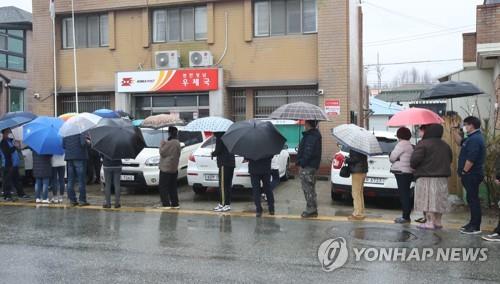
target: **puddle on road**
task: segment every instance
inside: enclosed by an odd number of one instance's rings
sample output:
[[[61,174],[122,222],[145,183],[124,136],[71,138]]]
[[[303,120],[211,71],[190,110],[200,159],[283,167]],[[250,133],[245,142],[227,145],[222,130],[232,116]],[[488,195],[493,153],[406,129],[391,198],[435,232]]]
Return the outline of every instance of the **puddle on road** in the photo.
[[[369,241],[384,242],[408,242],[413,241],[419,239],[416,235],[409,231],[402,229],[373,228],[357,228],[351,231],[351,236],[359,240]]]

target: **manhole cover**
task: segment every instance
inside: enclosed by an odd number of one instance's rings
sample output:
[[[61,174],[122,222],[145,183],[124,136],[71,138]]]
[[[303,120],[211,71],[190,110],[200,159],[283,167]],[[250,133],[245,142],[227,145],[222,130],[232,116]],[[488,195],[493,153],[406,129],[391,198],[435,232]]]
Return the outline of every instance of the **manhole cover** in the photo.
[[[407,242],[412,241],[417,239],[417,236],[409,231],[402,229],[373,228],[358,228],[351,231],[351,236],[355,238],[360,240],[382,242]]]

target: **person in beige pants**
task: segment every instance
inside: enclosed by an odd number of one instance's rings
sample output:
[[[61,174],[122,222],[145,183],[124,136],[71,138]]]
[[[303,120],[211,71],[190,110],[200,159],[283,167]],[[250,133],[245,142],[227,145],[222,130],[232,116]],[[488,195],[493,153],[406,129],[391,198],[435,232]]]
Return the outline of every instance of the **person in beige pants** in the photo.
[[[352,215],[347,218],[350,220],[362,220],[365,218],[364,211],[365,208],[364,203],[364,196],[363,192],[364,186],[364,182],[368,171],[368,167],[367,156],[363,154],[351,149],[349,153],[349,157],[346,161],[348,164],[351,172],[352,178],[352,191],[353,205],[354,209]]]

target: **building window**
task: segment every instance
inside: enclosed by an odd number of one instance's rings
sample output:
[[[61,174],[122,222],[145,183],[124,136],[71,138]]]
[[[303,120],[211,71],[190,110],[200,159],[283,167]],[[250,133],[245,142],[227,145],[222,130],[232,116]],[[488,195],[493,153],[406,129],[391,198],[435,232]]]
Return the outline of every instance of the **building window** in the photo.
[[[9,112],[22,111],[24,111],[24,89],[12,88],[10,88],[9,93]]]
[[[91,113],[99,109],[112,109],[112,103],[113,93],[97,93],[93,94],[85,93],[79,93],[78,99],[79,112],[87,112]],[[57,97],[58,107],[58,115],[66,113],[71,113],[76,112],[76,100],[74,94],[62,94]]]
[[[25,71],[25,35],[24,30],[12,30],[0,29],[0,69],[7,69],[17,71]]]
[[[232,104],[231,106],[232,110],[232,115],[233,121],[241,121],[246,120],[246,95],[245,90],[234,90],[231,92]]]
[[[198,6],[196,7],[186,7],[176,8],[160,9],[153,11],[152,23],[153,29],[153,42],[183,41],[206,40],[207,38],[207,10],[206,6]]]
[[[254,116],[257,118],[266,118],[275,110],[279,107],[285,104],[297,102],[304,102],[309,103],[314,105],[318,105],[318,97],[316,89],[293,89],[281,90],[277,89],[269,90],[259,90],[255,91],[254,96]]]
[[[92,48],[108,46],[109,37],[108,32],[108,14],[91,14],[89,15],[83,15],[75,16],[76,48]],[[72,17],[62,18],[62,34],[63,48],[73,48]]]
[[[285,35],[290,34],[317,33],[317,9],[316,0],[256,0],[254,3],[254,33],[256,37]]]
[[[142,119],[155,114],[178,114],[180,118],[186,122],[189,122],[197,118],[209,116],[209,98],[208,94],[187,94],[161,95],[155,94],[154,96],[148,95],[140,95],[134,96],[133,114],[135,118]]]

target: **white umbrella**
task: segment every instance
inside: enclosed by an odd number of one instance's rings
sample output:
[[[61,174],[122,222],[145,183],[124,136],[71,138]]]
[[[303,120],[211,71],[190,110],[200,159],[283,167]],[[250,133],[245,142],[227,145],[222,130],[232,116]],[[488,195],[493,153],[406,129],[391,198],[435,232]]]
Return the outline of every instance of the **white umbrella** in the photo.
[[[334,128],[332,131],[333,136],[337,139],[339,143],[347,146],[356,151],[370,156],[375,155],[384,154],[377,139],[371,132],[365,129],[353,124],[344,124]]]
[[[82,113],[67,120],[63,125],[59,131],[59,133],[62,137],[66,137],[79,134],[86,132],[97,125],[102,118],[96,115],[89,113]]]
[[[220,132],[226,132],[233,123],[231,120],[220,117],[206,117],[204,118],[197,119],[189,123],[184,129],[186,131],[190,131],[195,132],[199,131]]]

